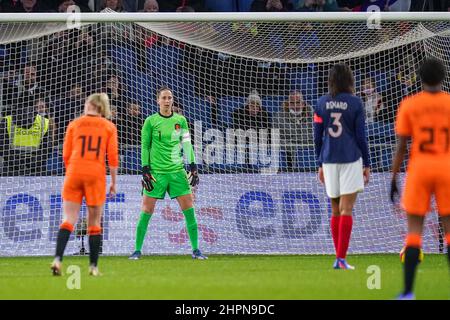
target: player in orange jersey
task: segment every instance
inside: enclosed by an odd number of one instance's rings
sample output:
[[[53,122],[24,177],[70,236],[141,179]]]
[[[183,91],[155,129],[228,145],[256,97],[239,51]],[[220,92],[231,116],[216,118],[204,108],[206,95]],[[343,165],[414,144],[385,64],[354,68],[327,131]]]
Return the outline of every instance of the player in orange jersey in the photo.
[[[99,275],[97,264],[101,240],[101,219],[104,203],[106,199],[106,176],[105,159],[107,155],[111,176],[111,183],[109,187],[110,195],[116,195],[116,180],[118,165],[118,150],[117,131],[116,127],[111,121],[107,120],[110,116],[110,106],[108,96],[103,93],[90,95],[86,100],[84,115],[71,122],[68,126],[64,142],[63,155],[66,172],[62,194],[63,200],[64,220],[60,227],[57,239],[55,258],[51,266],[54,275],[62,275],[61,263],[66,245],[78,219],[81,204],[84,197],[88,208],[88,229],[90,253],[90,266],[89,273],[94,276]]]
[[[393,162],[393,174],[391,186],[391,200],[394,201],[395,196],[398,192],[396,178],[407,149],[408,138],[412,138],[411,153],[407,171],[405,187],[402,198],[402,205],[407,214],[408,226],[408,233],[405,244],[404,281],[404,290],[398,299],[414,299],[413,290],[413,284],[421,250],[424,219],[430,208],[431,195],[435,195],[438,211],[441,217],[446,235],[447,249],[450,244],[450,95],[442,90],[442,83],[446,74],[445,67],[442,62],[433,58],[425,60],[420,68],[419,73],[423,86],[423,91],[413,96],[405,98],[402,102],[399,109],[395,127],[398,138],[398,146]],[[448,258],[450,263],[450,252]]]

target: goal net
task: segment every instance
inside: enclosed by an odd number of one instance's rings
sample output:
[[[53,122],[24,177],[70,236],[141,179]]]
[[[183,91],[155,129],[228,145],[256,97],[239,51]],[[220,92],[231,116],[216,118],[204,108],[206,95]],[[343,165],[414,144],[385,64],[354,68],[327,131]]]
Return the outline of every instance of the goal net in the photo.
[[[63,180],[62,146],[66,125],[83,112],[85,98],[93,92],[107,92],[113,105],[113,121],[118,127],[120,146],[120,172],[117,196],[107,201],[102,222],[104,232],[103,253],[121,255],[133,252],[135,227],[139,216],[141,199],[140,172],[140,129],[146,117],[157,112],[156,91],[162,86],[171,87],[175,98],[174,110],[187,117],[200,173],[200,185],[194,190],[201,248],[208,253],[253,254],[332,254],[334,250],[329,229],[330,205],[323,187],[316,177],[317,166],[312,136],[312,111],[318,98],[327,92],[327,73],[333,64],[343,61],[351,66],[356,80],[356,94],[363,98],[373,174],[370,183],[357,200],[350,253],[373,253],[398,252],[402,246],[406,226],[404,212],[389,203],[390,165],[396,141],[393,126],[401,98],[421,90],[417,75],[418,64],[426,57],[438,57],[449,67],[450,55],[449,20],[414,21],[406,19],[370,24],[360,18],[341,22],[304,20],[305,15],[300,14],[291,21],[265,21],[262,14],[259,19],[219,21],[151,21],[148,15],[137,22],[88,22],[77,28],[69,28],[65,22],[0,22],[0,55],[1,71],[0,104],[2,119],[0,123],[0,256],[53,254],[57,231],[63,217],[61,191]],[[189,252],[190,246],[182,214],[175,200],[159,201],[144,245],[144,254],[179,254]],[[437,214],[433,212],[427,219],[424,242],[425,252],[438,252],[440,244]],[[84,234],[86,209],[83,205],[79,223],[67,250],[68,254],[78,252]],[[113,14],[107,12],[96,15],[102,17]],[[448,78],[443,86],[448,90]]]

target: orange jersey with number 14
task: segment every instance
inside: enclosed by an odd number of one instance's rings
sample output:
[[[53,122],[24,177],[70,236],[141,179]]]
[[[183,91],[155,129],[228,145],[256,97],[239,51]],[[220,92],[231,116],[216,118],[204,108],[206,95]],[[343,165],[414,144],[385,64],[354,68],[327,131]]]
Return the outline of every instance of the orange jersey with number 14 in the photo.
[[[412,140],[411,151],[402,203],[406,211],[411,214],[425,214],[430,208],[431,195],[435,195],[439,213],[443,215],[450,215],[450,94],[441,91],[434,93],[424,91],[403,100],[399,109],[396,124],[396,133],[401,136],[410,136]]]
[[[63,150],[63,157],[66,169],[66,175],[105,177],[106,171],[105,164],[106,154],[108,158],[108,163],[110,167],[118,167],[119,163],[118,156],[118,149],[117,128],[112,122],[102,117],[85,115],[78,118],[70,123],[67,129]]]

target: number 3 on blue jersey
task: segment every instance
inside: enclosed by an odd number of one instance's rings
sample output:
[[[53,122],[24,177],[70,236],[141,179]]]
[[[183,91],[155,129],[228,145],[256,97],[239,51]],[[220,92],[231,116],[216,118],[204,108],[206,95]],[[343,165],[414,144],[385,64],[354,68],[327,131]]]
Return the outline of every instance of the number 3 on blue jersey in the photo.
[[[342,115],[342,113],[334,112],[333,111],[330,115],[333,120],[332,125],[336,127],[336,130],[333,129],[335,128],[330,127],[328,128],[328,132],[331,137],[337,138],[341,135],[343,130],[342,123],[340,122]]]

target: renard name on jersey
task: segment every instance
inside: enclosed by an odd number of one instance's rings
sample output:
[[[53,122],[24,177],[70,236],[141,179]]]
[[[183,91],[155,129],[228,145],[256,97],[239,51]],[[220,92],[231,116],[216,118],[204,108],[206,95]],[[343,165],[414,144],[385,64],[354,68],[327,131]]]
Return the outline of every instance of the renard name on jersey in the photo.
[[[348,106],[347,102],[335,101],[328,101],[330,102],[326,102],[326,109],[329,110],[336,109],[343,110],[347,110]]]

